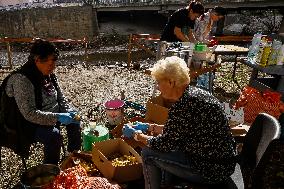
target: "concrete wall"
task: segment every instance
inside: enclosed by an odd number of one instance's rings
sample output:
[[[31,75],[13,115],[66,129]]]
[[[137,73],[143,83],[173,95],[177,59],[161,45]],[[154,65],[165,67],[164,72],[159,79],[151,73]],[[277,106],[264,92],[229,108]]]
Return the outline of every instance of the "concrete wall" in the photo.
[[[97,16],[99,25],[99,29],[101,33],[105,33],[107,34],[115,32],[120,34],[143,33],[156,34],[160,34],[165,26],[167,22],[168,18],[167,17],[157,13],[157,11],[126,11],[124,12],[98,12]]]
[[[67,7],[39,8],[26,9],[15,11],[6,11],[0,12],[0,34],[5,36],[12,37],[24,37],[59,38],[63,38],[82,39],[84,36],[91,40],[98,32],[98,25],[96,16],[96,12],[89,6],[83,6],[81,7]]]
[[[29,0],[4,0],[0,1],[0,6],[14,5],[24,3],[28,3],[31,1]]]

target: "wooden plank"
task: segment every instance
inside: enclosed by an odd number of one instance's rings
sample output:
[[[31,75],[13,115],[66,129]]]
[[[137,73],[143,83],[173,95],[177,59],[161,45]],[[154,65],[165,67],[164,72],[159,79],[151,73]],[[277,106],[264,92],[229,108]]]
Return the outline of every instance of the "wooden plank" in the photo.
[[[251,41],[253,37],[254,36],[215,36],[214,38],[218,40],[220,42],[251,42]]]
[[[160,34],[132,34],[134,40],[140,39],[153,40],[160,40]]]
[[[195,70],[190,70],[189,73],[190,78],[193,78],[208,72],[211,72],[220,67],[221,67],[221,64],[213,64],[215,65],[199,68],[201,69]],[[150,69],[146,69],[144,73],[148,75],[151,75],[151,73]]]
[[[5,38],[0,38],[0,42],[4,43],[5,42],[23,42],[21,43],[27,42],[29,43],[37,39],[40,39],[38,38],[13,38],[3,37]],[[84,43],[85,41],[85,40],[69,39],[64,39],[52,38],[49,38],[45,39],[45,40],[56,43],[58,42],[59,43]]]

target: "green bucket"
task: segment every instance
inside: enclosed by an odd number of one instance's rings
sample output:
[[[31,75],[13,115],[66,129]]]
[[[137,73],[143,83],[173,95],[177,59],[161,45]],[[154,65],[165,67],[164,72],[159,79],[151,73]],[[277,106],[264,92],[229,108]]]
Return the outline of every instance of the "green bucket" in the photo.
[[[207,45],[202,43],[197,43],[195,46],[195,51],[199,51],[202,52],[207,50]]]
[[[97,125],[95,128],[96,131],[98,131],[98,136],[96,136],[96,135],[90,127],[85,128],[83,131],[83,149],[86,151],[91,151],[92,149],[92,144],[96,142],[107,140],[109,139],[109,129],[102,125]]]

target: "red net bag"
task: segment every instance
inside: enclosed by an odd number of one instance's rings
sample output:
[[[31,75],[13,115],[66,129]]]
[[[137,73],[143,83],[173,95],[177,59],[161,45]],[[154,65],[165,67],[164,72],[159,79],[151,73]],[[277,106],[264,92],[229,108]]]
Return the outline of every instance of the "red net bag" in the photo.
[[[284,111],[284,105],[282,101],[281,103],[281,94],[277,92],[267,91],[263,92],[263,93],[254,88],[247,86],[246,86],[241,93],[239,98],[234,105],[234,108],[237,109],[241,107],[244,107],[244,121],[251,124],[259,113],[264,112],[269,114],[277,118],[281,115],[280,114]]]
[[[78,165],[71,168],[66,169],[59,174],[55,179],[52,186],[51,185],[50,189],[118,189],[122,188],[117,184],[113,183],[111,183],[105,178],[99,177],[88,177],[86,172],[84,168],[82,166]]]

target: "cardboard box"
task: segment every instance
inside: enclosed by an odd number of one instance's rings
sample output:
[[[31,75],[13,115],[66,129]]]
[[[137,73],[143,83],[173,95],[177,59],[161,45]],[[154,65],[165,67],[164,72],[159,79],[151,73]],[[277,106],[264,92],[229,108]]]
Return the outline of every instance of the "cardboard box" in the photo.
[[[230,125],[236,124],[240,124],[244,123],[244,107],[241,107],[236,110],[236,109],[230,107],[229,103],[223,103],[223,105],[224,111],[227,117],[231,123]]]
[[[143,176],[142,165],[142,160],[140,155],[130,146],[123,140],[118,138],[119,139],[113,139],[95,143],[93,145],[92,155],[93,161],[102,174],[108,179],[111,179],[116,181],[120,183],[122,183],[133,180],[137,180]],[[135,156],[135,157],[138,162],[138,164],[134,164],[134,165],[114,167],[111,162],[107,158],[107,157],[116,152],[117,152],[123,155],[131,155]]]
[[[245,135],[248,131],[250,126],[249,125],[245,125],[241,124],[236,126],[235,126],[231,128],[231,129],[233,136],[240,136],[244,135],[245,137]]]
[[[145,118],[148,122],[152,122],[158,124],[165,124],[168,118],[168,107],[167,109],[164,105],[164,101],[161,95],[158,96],[153,98],[149,99],[146,106],[146,113]]]

